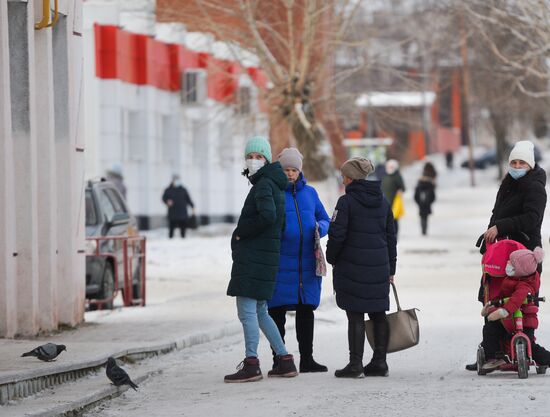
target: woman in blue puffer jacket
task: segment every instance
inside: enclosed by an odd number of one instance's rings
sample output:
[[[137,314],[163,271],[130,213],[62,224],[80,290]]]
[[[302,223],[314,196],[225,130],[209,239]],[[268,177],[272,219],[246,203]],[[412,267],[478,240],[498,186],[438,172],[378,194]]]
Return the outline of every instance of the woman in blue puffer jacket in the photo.
[[[300,355],[299,372],[327,372],[327,367],[314,362],[313,355],[314,312],[320,303],[321,285],[322,278],[316,275],[316,262],[314,253],[315,231],[318,226],[320,237],[327,235],[330,220],[314,188],[307,185],[302,172],[302,156],[296,148],[285,148],[279,156],[279,160],[289,180],[285,195],[286,199],[286,223],[281,242],[281,248],[279,269],[276,279],[276,287],[272,299],[268,302],[269,314],[274,320],[284,340],[285,332],[286,312],[296,310],[296,331]]]

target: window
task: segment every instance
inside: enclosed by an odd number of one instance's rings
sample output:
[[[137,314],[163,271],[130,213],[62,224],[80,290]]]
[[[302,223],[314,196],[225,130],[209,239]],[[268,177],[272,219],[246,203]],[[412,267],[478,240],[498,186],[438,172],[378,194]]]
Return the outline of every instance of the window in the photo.
[[[101,190],[98,195],[99,204],[103,213],[107,218],[107,219],[111,219],[115,213],[116,211],[111,200],[107,194],[106,191],[108,190]]]
[[[204,71],[200,70],[193,70],[189,71],[185,71],[182,75],[182,81],[181,102],[189,104],[199,104],[205,101],[206,95],[206,77]]]
[[[249,86],[239,87],[238,98],[237,109],[237,113],[241,115],[247,115],[251,113],[251,90]]]
[[[85,226],[91,226],[96,225],[98,222],[96,208],[94,202],[92,193],[90,190],[86,190],[85,195],[85,211],[86,221]]]
[[[147,117],[139,112],[128,110],[125,115],[125,122],[123,126],[123,136],[128,137],[128,144],[129,158],[137,160],[145,159],[147,155]]]
[[[114,190],[110,189],[103,190],[107,195],[113,206],[115,213],[125,213],[128,211],[127,210],[124,203],[120,197]]]

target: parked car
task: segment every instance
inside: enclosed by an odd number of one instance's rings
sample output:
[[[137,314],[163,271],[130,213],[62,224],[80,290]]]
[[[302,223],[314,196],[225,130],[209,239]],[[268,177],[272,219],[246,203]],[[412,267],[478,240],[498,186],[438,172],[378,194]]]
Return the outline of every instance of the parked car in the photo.
[[[115,186],[110,182],[103,179],[97,181],[89,180],[85,189],[86,237],[113,236],[134,236],[138,234],[137,222],[128,209],[126,202]],[[115,270],[118,271],[118,288],[124,289],[124,270],[121,241],[105,240],[99,240],[99,252],[116,255],[116,262],[111,258],[103,256],[94,256],[96,252],[98,243],[96,240],[87,240],[86,253],[86,298],[99,299],[107,299],[112,295],[115,288]],[[139,298],[141,294],[140,265],[141,259],[136,257],[132,263],[132,289],[134,298]],[[112,308],[113,302],[104,303],[103,308]],[[89,309],[95,309],[97,305],[91,304]],[[129,250],[130,254],[134,248],[133,245]]]
[[[497,149],[493,148],[488,150],[481,155],[474,159],[474,168],[479,169],[483,169],[497,164],[497,155],[496,150]],[[540,150],[535,144],[534,150],[535,162],[537,163],[542,159],[542,155]],[[469,162],[467,158],[466,160],[462,162],[461,167],[465,168],[469,168]],[[506,154],[508,154],[512,150],[513,146],[508,146]]]

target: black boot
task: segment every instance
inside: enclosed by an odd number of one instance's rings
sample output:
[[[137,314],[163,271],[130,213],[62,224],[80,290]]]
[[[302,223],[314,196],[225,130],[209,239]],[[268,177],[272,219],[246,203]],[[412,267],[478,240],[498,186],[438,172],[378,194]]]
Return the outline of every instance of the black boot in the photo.
[[[308,305],[301,305],[298,306],[296,313],[296,334],[299,347],[300,357],[300,362],[299,367],[300,373],[319,372],[327,372],[328,370],[326,366],[317,363],[313,358],[314,317],[313,307]]]
[[[276,356],[275,359],[275,364],[272,370],[268,372],[268,377],[294,377],[298,375],[298,373],[294,363],[293,356],[291,353],[286,355]]]
[[[532,343],[532,356],[537,365],[541,365],[548,366],[550,365],[550,352],[548,351],[542,346],[536,343]]]
[[[335,371],[335,376],[341,378],[359,378],[363,376],[363,366],[362,361],[364,349],[365,335],[365,326],[364,321],[348,321],[348,340],[350,355],[350,362],[342,369]]]
[[[465,369],[469,371],[477,371],[477,362],[472,362],[474,363],[467,364],[465,365]]]
[[[389,326],[385,315],[381,319],[373,320],[374,342],[375,346],[372,359],[371,359],[370,363],[365,366],[364,371],[365,376],[388,376],[388,366],[386,361],[386,357],[389,334]]]
[[[300,360],[299,369],[300,373],[324,372],[328,372],[328,368],[326,366],[319,364],[314,360],[312,356],[307,357],[301,356]]]

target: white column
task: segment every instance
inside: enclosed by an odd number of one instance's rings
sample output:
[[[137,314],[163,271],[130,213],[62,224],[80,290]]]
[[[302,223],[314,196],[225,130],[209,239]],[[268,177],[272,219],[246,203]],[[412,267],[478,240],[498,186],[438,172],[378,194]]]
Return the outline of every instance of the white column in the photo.
[[[67,77],[56,82],[56,105],[67,106],[67,111],[58,113],[60,119],[56,119],[56,152],[58,160],[64,161],[58,165],[57,179],[58,193],[58,236],[64,236],[58,240],[58,272],[59,322],[73,327],[84,319],[85,276],[84,225],[85,221],[84,192],[84,136],[82,72],[82,26],[81,22],[82,2],[78,0],[69,4],[69,13],[66,19],[65,27],[60,26],[67,40],[67,48],[55,56],[56,66],[55,71],[66,71]],[[61,88],[64,79],[67,88]]]
[[[38,294],[39,312],[38,319],[40,330],[56,330],[58,321],[57,310],[57,224],[56,171],[54,117],[54,94],[52,36],[52,29],[36,30],[34,35],[35,57],[35,84],[37,88],[35,96],[36,102],[36,131],[41,133],[37,136],[37,196],[38,246]]]
[[[1,139],[0,144],[0,337],[13,337],[17,331],[16,308],[16,264],[14,255],[16,251],[16,243],[14,217],[13,158],[11,116],[10,74],[8,43],[8,24],[7,3],[0,0],[0,135]]]
[[[8,19],[10,62],[10,72],[13,148],[15,184],[15,215],[17,242],[17,333],[23,335],[32,335],[38,332],[38,257],[37,232],[37,188],[35,119],[36,115],[35,98],[34,27],[35,13],[33,0],[27,3],[19,2],[8,2]],[[41,7],[36,16],[41,15]]]

